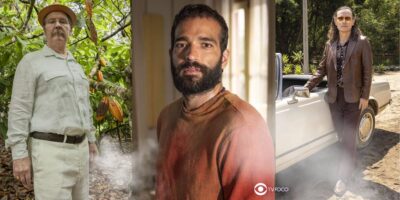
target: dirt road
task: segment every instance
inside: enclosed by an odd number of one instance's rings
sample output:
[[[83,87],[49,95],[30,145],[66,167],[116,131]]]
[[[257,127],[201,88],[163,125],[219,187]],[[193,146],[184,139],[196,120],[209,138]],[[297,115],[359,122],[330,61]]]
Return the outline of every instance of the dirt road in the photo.
[[[354,177],[351,181],[344,196],[340,199],[353,200],[400,200],[400,72],[387,72],[385,75],[374,75],[374,80],[386,80],[390,83],[392,95],[392,104],[376,117],[375,135],[370,145],[366,148],[359,152],[356,171]],[[333,193],[333,188],[336,181],[337,162],[337,158],[338,145],[332,145],[324,150],[299,163],[292,167],[279,173],[277,177],[277,186],[285,186],[290,188],[290,191],[286,193],[277,193],[277,200],[330,200],[339,199]]]

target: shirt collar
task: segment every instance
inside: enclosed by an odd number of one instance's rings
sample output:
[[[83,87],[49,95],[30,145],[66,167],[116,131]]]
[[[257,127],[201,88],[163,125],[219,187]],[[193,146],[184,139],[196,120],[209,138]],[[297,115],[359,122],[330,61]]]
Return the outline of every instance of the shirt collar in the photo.
[[[56,52],[52,49],[46,45],[45,45],[42,50],[43,53],[45,57],[54,56],[61,59],[65,59],[62,55]],[[70,61],[74,61],[76,62],[75,58],[73,56],[70,51],[67,51],[67,60]]]
[[[349,40],[347,40],[342,46],[339,41],[337,45],[338,48],[343,47],[341,48],[346,47],[347,47],[349,43]]]

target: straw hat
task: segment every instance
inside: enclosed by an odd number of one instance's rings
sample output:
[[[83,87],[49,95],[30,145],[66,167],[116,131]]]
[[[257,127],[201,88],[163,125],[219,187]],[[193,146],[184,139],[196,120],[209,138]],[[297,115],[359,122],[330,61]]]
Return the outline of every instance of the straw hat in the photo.
[[[63,5],[57,4],[53,4],[43,8],[38,14],[38,18],[39,22],[43,27],[44,25],[44,20],[47,15],[52,12],[54,12],[56,11],[65,13],[70,19],[72,24],[71,25],[72,28],[76,23],[77,22],[77,18],[74,12],[68,7]]]

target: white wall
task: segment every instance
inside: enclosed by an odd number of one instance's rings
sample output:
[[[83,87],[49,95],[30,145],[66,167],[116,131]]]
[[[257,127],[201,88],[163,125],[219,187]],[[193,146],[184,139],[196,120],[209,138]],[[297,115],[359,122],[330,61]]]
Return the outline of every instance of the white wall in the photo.
[[[148,87],[146,84],[146,78],[149,73],[153,73],[146,69],[146,66],[144,57],[152,55],[145,55],[144,51],[143,34],[143,16],[147,14],[155,14],[163,16],[164,31],[158,35],[164,38],[165,44],[159,47],[165,50],[165,62],[163,67],[165,67],[165,84],[163,85],[165,92],[165,100],[166,104],[170,103],[175,99],[179,97],[179,93],[174,88],[170,72],[170,68],[168,52],[170,45],[170,31],[175,14],[185,5],[191,3],[202,3],[213,6],[214,0],[135,0],[133,6],[134,20],[133,18],[134,25],[133,30],[134,56],[133,60],[135,69],[135,78],[136,100],[138,135],[138,140],[139,151],[146,149],[146,145],[148,144],[147,140],[156,140],[156,130],[153,128],[148,128],[147,123],[148,105],[149,100],[148,97]]]

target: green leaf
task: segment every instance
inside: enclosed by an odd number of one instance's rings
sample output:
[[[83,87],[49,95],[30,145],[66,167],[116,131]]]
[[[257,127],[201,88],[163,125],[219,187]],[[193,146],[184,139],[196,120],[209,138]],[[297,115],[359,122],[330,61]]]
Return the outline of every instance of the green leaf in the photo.
[[[3,53],[5,54],[3,55],[0,54],[0,66],[4,66],[8,63],[10,58],[11,58],[11,53],[7,51]]]
[[[23,42],[22,41],[18,36],[15,36],[16,40],[17,40],[16,45],[17,43],[16,48],[16,54],[19,61],[22,58],[23,54],[24,44],[27,44]]]
[[[121,52],[123,50],[123,46],[118,46],[113,48],[112,48],[108,50],[108,53],[113,54],[119,52]]]
[[[8,34],[4,32],[0,32],[0,46],[2,46],[6,44],[7,44],[12,41],[13,36]]]
[[[76,27],[74,28],[73,37],[78,38],[79,35],[82,29],[81,27]]]
[[[0,136],[4,141],[7,137],[7,129],[6,122],[0,122]]]

